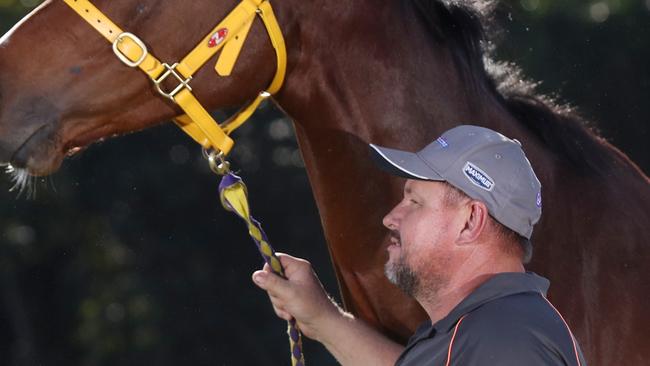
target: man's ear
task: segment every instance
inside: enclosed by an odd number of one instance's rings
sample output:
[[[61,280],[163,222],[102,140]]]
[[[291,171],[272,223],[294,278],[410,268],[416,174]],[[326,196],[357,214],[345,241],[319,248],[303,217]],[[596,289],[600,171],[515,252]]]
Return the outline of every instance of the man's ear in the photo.
[[[458,242],[460,244],[470,244],[475,242],[479,237],[485,228],[489,217],[489,213],[487,207],[483,202],[473,200],[467,203],[468,214],[465,219],[465,224],[459,235]]]

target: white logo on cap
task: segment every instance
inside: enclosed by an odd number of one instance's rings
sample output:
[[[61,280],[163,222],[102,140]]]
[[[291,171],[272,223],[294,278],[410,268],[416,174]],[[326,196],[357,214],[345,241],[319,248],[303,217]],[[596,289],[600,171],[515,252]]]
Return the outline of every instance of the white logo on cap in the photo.
[[[490,191],[494,188],[494,181],[487,174],[477,167],[468,161],[463,168],[463,172],[468,179],[475,185],[485,190]]]

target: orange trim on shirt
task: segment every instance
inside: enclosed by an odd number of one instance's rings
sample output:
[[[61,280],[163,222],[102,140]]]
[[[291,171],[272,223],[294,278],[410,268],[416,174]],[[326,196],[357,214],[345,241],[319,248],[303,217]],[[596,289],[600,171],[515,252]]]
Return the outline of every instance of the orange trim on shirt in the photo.
[[[567,323],[561,314],[555,307],[546,297],[542,295],[543,299],[552,307],[559,316],[560,317],[569,333],[571,339],[573,343],[573,348],[577,363],[578,366],[581,366],[581,364],[577,349],[577,345],[575,339],[575,338]]]
[[[467,315],[468,314],[464,314],[459,320],[455,327],[449,346],[447,359],[446,366],[449,366],[451,361],[451,357],[453,342],[454,342],[457,331],[460,325],[463,320]]]

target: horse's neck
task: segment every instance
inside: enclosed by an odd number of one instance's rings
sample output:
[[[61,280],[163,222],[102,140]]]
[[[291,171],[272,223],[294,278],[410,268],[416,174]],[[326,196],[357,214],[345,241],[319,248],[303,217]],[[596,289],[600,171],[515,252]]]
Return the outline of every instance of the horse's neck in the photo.
[[[284,88],[277,96],[277,102],[295,122],[297,135],[330,248],[348,304],[372,320],[384,308],[380,322],[386,327],[394,322],[393,329],[401,329],[406,324],[412,329],[423,315],[386,306],[386,302],[407,303],[400,293],[386,285],[382,272],[385,257],[386,231],[381,226],[381,219],[401,197],[403,180],[382,173],[369,161],[368,142],[412,151],[421,148],[447,129],[460,123],[476,123],[507,131],[508,117],[495,101],[485,97],[476,97],[477,93],[468,87],[457,72],[448,49],[432,47],[432,40],[415,20],[415,15],[390,17],[391,12],[380,11],[376,17],[361,17],[365,22],[349,25],[339,24],[302,36],[298,51],[290,44],[290,68]],[[400,31],[390,32],[380,29],[387,26]],[[383,39],[376,34],[388,34]],[[374,290],[386,293],[373,294]]]
[[[467,79],[461,76],[447,46],[437,46],[430,31],[411,2],[364,0],[354,2],[330,3],[326,6],[314,2],[284,3],[278,5],[279,18],[284,19],[289,53],[289,69],[285,85],[277,98],[280,105],[304,130],[303,140],[311,135],[320,140],[324,129],[346,133],[362,141],[414,150],[420,148],[445,130],[461,123],[485,125],[516,137],[521,136],[520,126],[489,91],[481,86],[468,85]]]
[[[285,87],[277,96],[277,103],[296,121],[296,131],[323,223],[324,229],[345,300],[350,309],[375,325],[405,339],[426,314],[415,311],[416,304],[387,283],[382,272],[385,259],[386,231],[381,226],[381,217],[399,200],[403,181],[380,172],[369,162],[367,142],[411,150],[419,149],[452,125],[470,123],[486,126],[520,140],[544,186],[545,216],[536,229],[535,241],[541,244],[536,251],[533,265],[553,281],[554,300],[577,325],[577,335],[590,335],[590,322],[596,322],[593,314],[611,313],[612,309],[592,284],[596,278],[608,289],[636,288],[637,293],[647,293],[638,278],[643,278],[642,266],[647,240],[647,211],[648,193],[647,177],[637,181],[637,189],[621,189],[620,175],[612,175],[617,185],[606,185],[612,181],[597,180],[605,189],[597,188],[578,173],[559,155],[554,153],[509,114],[494,95],[464,83],[446,49],[433,47],[426,31],[419,28],[414,16],[397,19],[380,19],[386,12],[376,11],[364,19],[359,33],[338,23],[303,26],[311,32],[301,37],[296,51],[296,41],[291,45],[290,68]],[[614,331],[619,335],[648,319],[645,311],[628,300],[625,306],[631,317]],[[375,33],[388,35],[381,39],[372,33],[387,24],[400,31]],[[592,340],[588,351],[594,351],[599,343],[608,344],[608,339]],[[625,240],[618,244],[618,227],[626,227]],[[580,280],[586,290],[576,289],[575,281],[567,278]],[[595,359],[607,354],[593,352]],[[615,241],[617,246],[614,253],[609,249]],[[598,214],[606,206],[608,215]],[[633,202],[641,192],[640,204]],[[630,296],[627,291],[616,298]]]
[[[521,138],[524,134],[521,127],[490,92],[468,84],[459,73],[448,48],[435,46],[426,29],[416,21],[416,15],[405,16],[394,11],[382,11],[362,23],[325,25],[309,27],[321,30],[300,35],[300,46],[290,45],[290,69],[283,89],[277,97],[278,103],[297,124],[298,135],[310,175],[337,175],[343,173],[330,168],[345,161],[344,170],[349,175],[353,169],[367,169],[367,144],[371,143],[410,150],[420,149],[444,131],[459,124],[478,124],[495,129],[515,138]],[[387,25],[400,31],[385,32]],[[311,183],[318,186],[320,179]]]
[[[327,233],[330,212],[341,215],[337,207],[353,210],[355,206],[370,206],[383,211],[372,213],[381,216],[401,195],[400,182],[377,171],[368,159],[368,142],[413,151],[421,148],[447,129],[459,124],[477,124],[493,128],[518,139],[525,135],[520,126],[488,90],[470,84],[460,75],[448,48],[436,46],[428,30],[418,20],[415,10],[402,2],[372,2],[361,1],[341,6],[348,12],[367,12],[367,16],[353,16],[339,10],[339,18],[331,17],[326,9],[321,15],[302,19],[295,14],[284,17],[310,24],[288,25],[294,31],[287,36],[290,66],[285,85],[277,98],[278,103],[296,123],[299,142]],[[357,20],[348,23],[347,18]]]

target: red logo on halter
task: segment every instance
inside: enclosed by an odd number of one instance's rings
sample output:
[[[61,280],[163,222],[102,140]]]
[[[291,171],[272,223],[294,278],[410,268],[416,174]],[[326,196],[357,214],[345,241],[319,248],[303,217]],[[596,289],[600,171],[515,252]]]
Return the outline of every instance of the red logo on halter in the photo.
[[[221,28],[216,31],[210,38],[208,42],[208,47],[212,48],[213,47],[217,46],[223,42],[226,37],[228,33],[228,29],[226,28]]]

